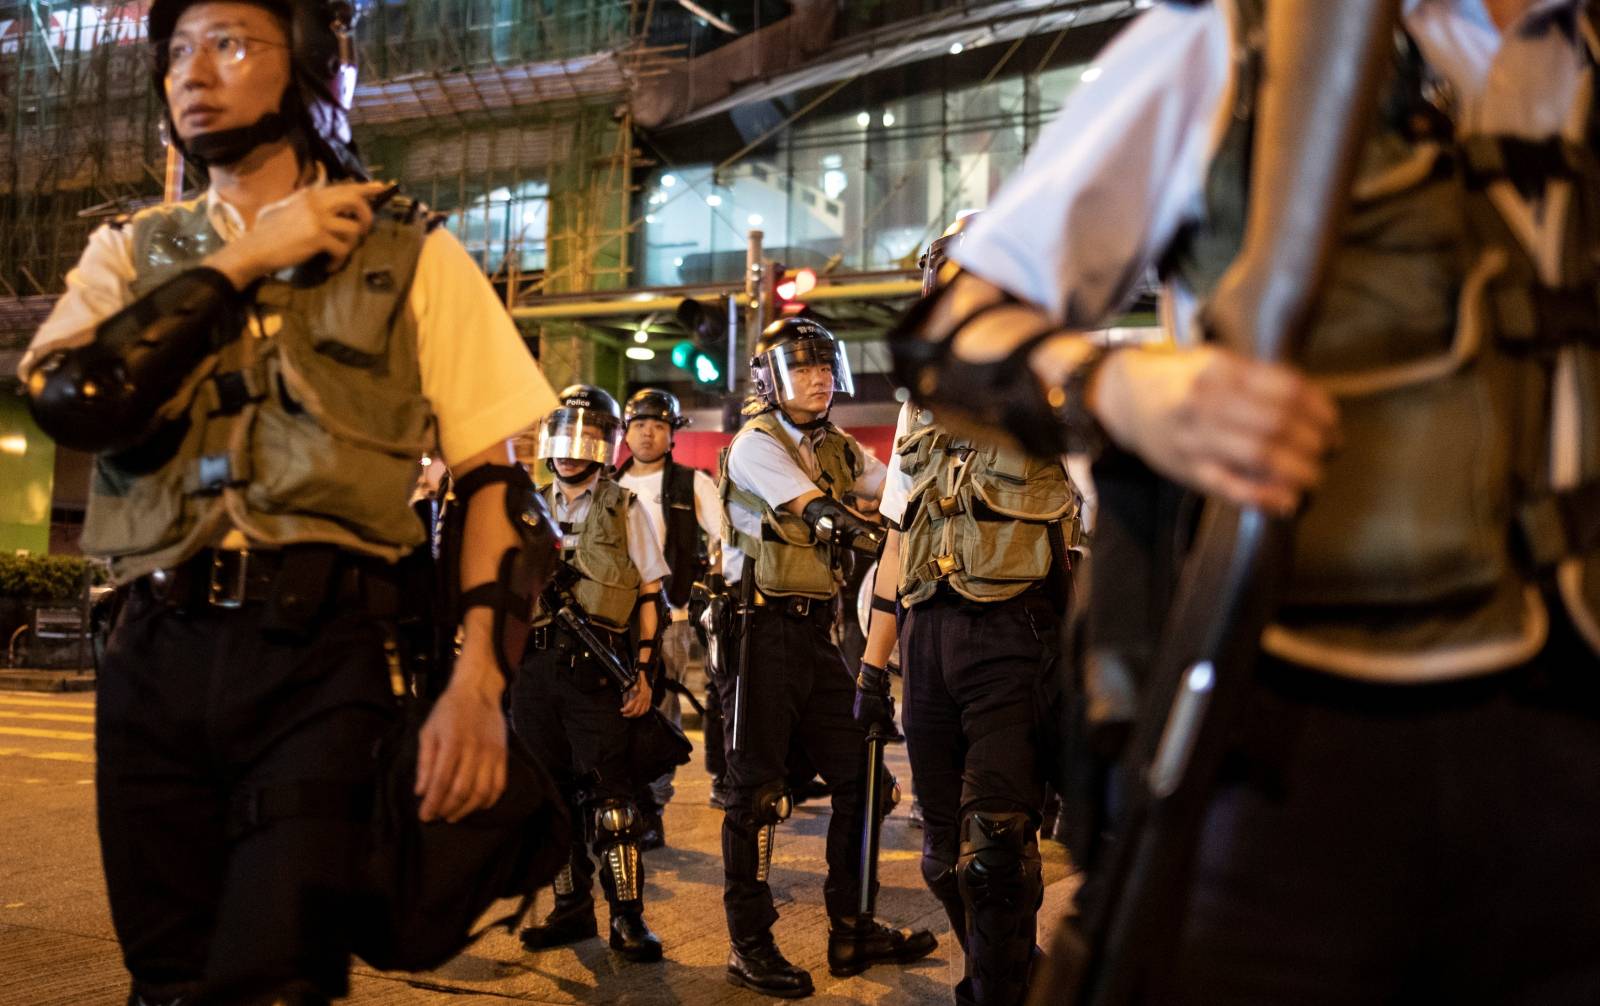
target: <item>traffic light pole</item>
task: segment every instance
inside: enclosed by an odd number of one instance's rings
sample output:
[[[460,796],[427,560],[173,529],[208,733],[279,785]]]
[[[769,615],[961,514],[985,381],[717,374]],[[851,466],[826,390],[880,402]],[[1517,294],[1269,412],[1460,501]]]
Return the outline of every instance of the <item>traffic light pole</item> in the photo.
[[[745,291],[751,314],[743,343],[743,354],[746,361],[752,356],[755,343],[765,326],[769,308],[766,278],[767,264],[763,258],[763,232],[757,228],[748,231],[746,282]],[[741,383],[749,378],[742,373],[746,368],[740,367]]]

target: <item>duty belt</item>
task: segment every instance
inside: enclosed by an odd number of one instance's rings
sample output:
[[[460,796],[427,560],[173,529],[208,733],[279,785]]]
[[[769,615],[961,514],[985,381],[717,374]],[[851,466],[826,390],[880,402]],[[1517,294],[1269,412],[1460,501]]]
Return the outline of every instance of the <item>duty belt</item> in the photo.
[[[770,609],[797,619],[805,618],[815,613],[827,611],[831,614],[832,598],[823,599],[795,596],[777,596],[767,595],[758,588],[753,591],[752,605],[754,609]]]
[[[254,604],[270,604],[276,622],[289,629],[306,629],[330,603],[359,605],[366,613],[385,619],[400,616],[403,598],[398,569],[376,559],[345,552],[332,545],[299,545],[278,549],[246,550],[205,549],[175,567],[156,570],[137,581],[155,600],[186,614],[210,609],[235,610]]]

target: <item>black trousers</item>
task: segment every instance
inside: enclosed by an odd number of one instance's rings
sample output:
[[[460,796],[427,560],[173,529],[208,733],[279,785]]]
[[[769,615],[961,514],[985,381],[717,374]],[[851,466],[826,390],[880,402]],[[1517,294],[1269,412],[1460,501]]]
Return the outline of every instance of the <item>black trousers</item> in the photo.
[[[368,785],[375,781],[375,745],[397,718],[379,623],[360,611],[339,611],[299,644],[273,640],[259,631],[262,605],[180,614],[154,598],[144,582],[131,586],[108,640],[97,678],[96,767],[99,832],[113,922],[136,989],[156,1000],[204,989],[209,1003],[241,1001],[284,986],[309,986],[332,998],[347,992],[350,907],[368,834],[366,820],[306,817],[276,820],[241,833],[234,808],[256,788],[302,783]]]
[[[723,825],[724,903],[731,938],[738,943],[765,939],[777,917],[768,883],[757,880],[759,822],[754,809],[757,792],[786,781],[792,744],[798,746],[832,788],[832,812],[827,833],[824,901],[831,918],[853,916],[858,895],[865,733],[852,716],[854,681],[830,635],[833,605],[813,603],[809,614],[798,618],[775,606],[755,609],[747,623],[749,668],[737,736],[733,719],[736,705],[732,675],[718,681],[727,722],[726,778],[731,791]]]
[[[1600,660],[1559,632],[1556,641],[1530,666],[1478,680],[1408,687],[1365,685],[1270,663],[1262,672],[1263,686],[1206,819],[1191,904],[1172,987],[1149,1000],[1162,1003],[1249,1004],[1487,1003],[1550,1006],[1600,1002],[1600,694]]]
[[[546,648],[529,647],[511,689],[511,718],[514,730],[550,773],[568,799],[574,831],[572,860],[576,892],[590,892],[595,868],[585,841],[592,842],[594,809],[604,801],[620,801],[637,810],[636,795],[647,780],[633,780],[627,760],[630,723],[621,713],[622,698],[619,688],[593,660],[574,660],[574,643],[567,635],[551,628],[551,645]],[[612,905],[619,903],[608,872],[601,871],[603,889]]]
[[[974,811],[1027,814],[1036,830],[1044,798],[1044,763],[1040,731],[1044,679],[1056,658],[1058,614],[1043,592],[1033,591],[1008,600],[979,604],[944,591],[906,611],[901,636],[904,695],[903,723],[915,790],[924,812],[923,874],[952,916],[952,924],[966,927],[959,935],[967,953],[968,994],[983,1002],[998,1002],[993,990],[977,987],[1004,962],[1027,959],[1035,941],[1036,923],[1030,915],[1005,932],[1005,946],[994,946],[979,929],[971,905],[956,911],[955,874],[960,851],[962,818]],[[981,954],[997,967],[982,968]]]

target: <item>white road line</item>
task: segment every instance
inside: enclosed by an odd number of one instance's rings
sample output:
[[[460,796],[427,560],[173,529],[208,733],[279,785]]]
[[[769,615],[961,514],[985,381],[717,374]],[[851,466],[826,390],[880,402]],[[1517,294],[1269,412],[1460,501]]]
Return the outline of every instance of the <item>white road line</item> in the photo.
[[[0,693],[0,706],[6,706],[81,709],[93,709],[95,700],[90,696],[77,700],[41,698],[32,695],[12,693]]]
[[[43,712],[21,711],[0,707],[0,719],[11,719],[40,720],[62,722],[92,724],[96,721],[94,716],[52,712]]]
[[[19,757],[40,760],[94,764],[94,755],[76,752],[43,752],[20,748],[6,748],[0,747],[0,757]]]
[[[0,736],[8,736],[29,737],[60,740],[79,740],[88,741],[94,739],[94,734],[90,732],[72,731],[63,731],[23,727],[0,726]]]

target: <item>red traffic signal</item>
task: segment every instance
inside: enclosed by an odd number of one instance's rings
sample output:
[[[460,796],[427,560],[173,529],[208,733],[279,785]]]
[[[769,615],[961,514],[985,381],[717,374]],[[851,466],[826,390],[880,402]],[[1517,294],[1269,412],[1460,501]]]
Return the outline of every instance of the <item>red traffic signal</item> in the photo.
[[[776,303],[780,313],[787,314],[797,313],[804,309],[803,298],[817,286],[817,273],[808,267],[796,270],[778,270],[774,290]]]

